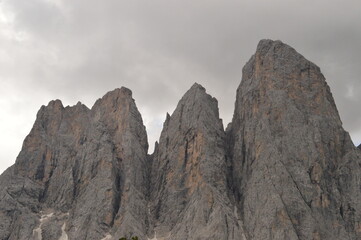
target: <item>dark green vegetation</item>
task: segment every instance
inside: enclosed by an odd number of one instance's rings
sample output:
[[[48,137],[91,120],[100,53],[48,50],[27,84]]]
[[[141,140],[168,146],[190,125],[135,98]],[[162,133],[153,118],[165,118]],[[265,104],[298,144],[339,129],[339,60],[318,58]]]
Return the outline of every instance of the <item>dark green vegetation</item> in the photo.
[[[137,236],[133,236],[135,237],[131,237],[131,240],[139,240]],[[127,240],[127,238],[125,237],[123,237],[118,240]]]

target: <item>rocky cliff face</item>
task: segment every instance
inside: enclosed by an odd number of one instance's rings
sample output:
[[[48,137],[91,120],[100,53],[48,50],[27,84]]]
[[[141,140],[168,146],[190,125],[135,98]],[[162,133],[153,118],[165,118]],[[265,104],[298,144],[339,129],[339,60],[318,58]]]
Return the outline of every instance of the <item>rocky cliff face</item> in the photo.
[[[50,102],[48,106],[42,107],[39,111],[33,128],[25,140],[23,147],[14,166],[7,170],[1,180],[1,186],[11,186],[1,190],[1,213],[6,221],[1,221],[0,239],[59,239],[65,230],[68,239],[102,239],[106,234],[123,235],[135,234],[144,238],[146,231],[147,212],[146,208],[148,191],[148,174],[143,170],[149,168],[147,153],[148,146],[146,133],[139,113],[131,96],[130,90],[123,88],[108,93],[101,99],[97,101],[91,110],[80,103],[73,107],[64,108],[59,100]]]
[[[256,52],[243,69],[243,79],[238,89],[234,117],[228,132],[230,141],[231,155],[233,166],[233,185],[237,198],[238,208],[243,219],[246,239],[360,239],[360,162],[361,158],[350,139],[348,133],[344,131],[332,96],[323,76],[317,66],[307,60],[293,49],[279,41],[262,40],[259,44]]]
[[[173,114],[166,119],[159,143],[154,155],[151,193],[152,199],[152,216],[154,216],[154,231],[158,239],[241,239],[241,226],[229,197],[227,185],[226,147],[225,136],[222,123],[219,117],[217,100],[206,93],[204,88],[195,83],[190,90],[183,96]]]
[[[167,115],[161,136],[152,155],[147,155],[148,147],[146,132],[130,90],[123,88],[109,92],[90,109],[80,103],[72,107],[64,107],[59,100],[53,101],[39,110],[35,124],[25,141],[15,164],[0,176],[0,239],[69,240],[99,239],[104,240],[117,239],[136,235],[141,239],[168,240],[172,239],[189,240],[212,239],[238,240],[295,239],[309,240],[334,239],[361,239],[361,153],[352,143],[348,134],[343,129],[333,98],[322,74],[317,66],[307,60],[293,49],[279,41],[261,40],[255,53],[243,69],[243,78],[237,92],[234,116],[226,131],[219,116],[217,100],[209,95],[201,85],[195,83],[180,101],[172,115]]]

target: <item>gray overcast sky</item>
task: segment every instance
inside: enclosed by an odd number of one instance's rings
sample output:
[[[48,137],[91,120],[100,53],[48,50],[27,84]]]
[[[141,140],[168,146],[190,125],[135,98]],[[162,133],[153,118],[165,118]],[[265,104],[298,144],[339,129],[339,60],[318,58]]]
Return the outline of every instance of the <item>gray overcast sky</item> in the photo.
[[[31,129],[38,109],[53,99],[61,99],[64,105],[73,105],[80,101],[91,107],[95,100],[114,88],[125,86],[131,89],[146,126],[152,151],[154,141],[158,139],[166,113],[173,111],[179,99],[194,82],[201,83],[219,102],[220,112],[225,125],[230,121],[233,113],[236,91],[240,81],[242,67],[255,51],[258,41],[263,38],[278,39],[292,46],[307,58],[320,66],[330,86],[346,130],[350,133],[355,144],[361,143],[361,37],[361,0],[355,0],[181,0],[29,0],[1,0],[0,8],[0,173],[14,162],[24,139]]]

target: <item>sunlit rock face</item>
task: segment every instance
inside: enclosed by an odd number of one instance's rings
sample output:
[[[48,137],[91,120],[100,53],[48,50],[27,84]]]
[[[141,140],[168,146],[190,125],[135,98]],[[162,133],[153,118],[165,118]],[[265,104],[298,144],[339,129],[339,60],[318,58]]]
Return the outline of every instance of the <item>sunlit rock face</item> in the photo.
[[[139,239],[182,240],[220,239],[225,240],[318,240],[361,239],[361,151],[353,145],[348,134],[343,129],[331,92],[319,68],[287,45],[279,41],[263,40],[258,45],[256,52],[244,67],[242,81],[238,87],[233,119],[225,131],[219,115],[217,100],[208,94],[203,86],[195,84],[186,92],[171,115],[167,114],[161,135],[153,154],[149,155],[146,131],[130,90],[124,87],[110,92],[96,102],[91,109],[80,103],[71,107],[64,107],[58,99],[40,108],[33,128],[26,138],[15,164],[0,175],[0,239],[15,240],[117,240],[122,237],[138,236]]]

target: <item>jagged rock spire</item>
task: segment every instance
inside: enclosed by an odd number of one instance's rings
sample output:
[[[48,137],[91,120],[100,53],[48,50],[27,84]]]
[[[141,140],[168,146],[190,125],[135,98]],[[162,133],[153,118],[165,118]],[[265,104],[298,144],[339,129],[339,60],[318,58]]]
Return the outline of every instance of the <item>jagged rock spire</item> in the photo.
[[[154,218],[153,227],[158,237],[164,237],[168,239],[241,239],[241,231],[229,198],[226,178],[227,174],[225,144],[225,136],[222,123],[219,117],[217,100],[206,93],[205,89],[200,85],[196,83],[183,96],[172,115],[168,119],[162,132],[157,150],[154,156],[152,174],[152,214]]]
[[[258,45],[256,52],[243,69],[243,79],[237,91],[236,106],[229,136],[233,166],[234,188],[237,194],[238,207],[244,220],[244,227],[247,239],[356,239],[360,237],[357,232],[360,212],[359,204],[353,201],[359,201],[359,191],[352,193],[345,188],[340,189],[341,168],[354,166],[361,159],[355,155],[355,149],[348,134],[343,129],[331,92],[319,68],[287,45],[280,41],[262,40]],[[360,168],[356,167],[350,178],[342,180],[355,187],[360,184],[356,177]],[[356,210],[355,219],[350,220],[350,212],[340,211],[346,206]]]
[[[36,227],[50,239],[58,239],[63,229],[67,234],[69,239],[101,239],[108,233],[115,237],[136,234],[142,238],[146,237],[148,181],[149,175],[145,169],[149,169],[147,158],[148,143],[145,128],[129,89],[121,88],[107,93],[104,97],[97,101],[91,110],[81,104],[64,108],[60,100],[53,101],[39,110],[34,126],[24,142],[23,148],[12,170],[14,174],[3,181],[12,186],[14,194],[8,191],[0,193],[5,197],[14,197],[19,204],[26,202],[33,202],[25,205],[21,210],[15,205],[6,212],[11,213],[3,219],[13,229],[20,227],[26,229],[18,232],[12,232],[10,239],[25,239],[36,238],[31,229]],[[5,240],[9,237],[8,233],[0,231],[0,238]],[[28,186],[18,185],[19,181],[26,181]],[[39,223],[39,216],[43,216],[44,223]],[[31,195],[21,194],[23,188]],[[29,219],[24,222],[23,218]],[[1,201],[0,206],[5,203]]]
[[[218,111],[218,101],[209,95],[203,87],[196,83],[186,92],[171,115],[167,113],[160,139],[152,155],[147,155],[148,145],[145,127],[130,90],[124,87],[110,92],[96,102],[91,109],[80,103],[70,107],[64,107],[60,100],[51,101],[47,106],[42,106],[30,134],[26,138],[15,164],[0,175],[0,239],[19,240],[37,239],[116,240],[123,237],[137,236],[141,239],[184,240],[214,239],[231,240],[320,240],[361,239],[361,152],[352,143],[348,134],[343,129],[331,92],[319,68],[282,41],[263,40],[258,44],[256,52],[243,69],[243,79],[238,89],[233,119],[225,133]]]

